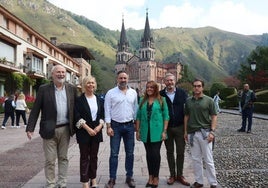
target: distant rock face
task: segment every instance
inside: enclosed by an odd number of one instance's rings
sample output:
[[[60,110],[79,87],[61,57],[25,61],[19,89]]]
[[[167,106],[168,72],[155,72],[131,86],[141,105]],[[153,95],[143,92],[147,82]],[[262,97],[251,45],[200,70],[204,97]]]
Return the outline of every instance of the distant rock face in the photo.
[[[193,75],[202,77],[205,81],[209,82],[223,78],[232,75],[237,75],[240,69],[240,64],[246,62],[248,56],[253,49],[263,41],[266,45],[268,40],[268,35],[258,36],[247,36],[220,30],[212,27],[192,28],[175,28],[167,27],[160,29],[150,29],[154,37],[154,44],[156,52],[155,57],[156,61],[167,63],[176,62],[179,58],[181,63],[188,66],[190,71]],[[113,72],[112,68],[116,61],[115,57],[118,38],[118,31],[112,31],[103,27],[97,23],[88,19],[64,10],[57,7],[45,0],[32,1],[30,0],[0,0],[1,4],[26,23],[48,38],[52,36],[57,37],[59,42],[72,43],[79,45],[85,46],[95,52],[96,60],[96,65],[99,69],[104,71],[103,75],[110,85],[104,88],[109,88],[113,86]],[[130,29],[127,33],[129,41],[130,47],[134,52],[139,47],[140,41],[141,31]],[[128,26],[131,27],[131,22]]]

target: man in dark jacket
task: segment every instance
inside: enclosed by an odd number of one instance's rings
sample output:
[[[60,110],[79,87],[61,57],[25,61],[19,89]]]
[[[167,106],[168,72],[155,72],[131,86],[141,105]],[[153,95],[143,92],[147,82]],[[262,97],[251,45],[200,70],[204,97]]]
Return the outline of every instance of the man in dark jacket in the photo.
[[[169,113],[170,120],[168,125],[167,134],[168,138],[165,140],[165,144],[167,152],[167,157],[170,173],[170,177],[167,182],[168,185],[173,185],[176,180],[182,184],[190,187],[190,183],[186,181],[183,175],[184,151],[185,151],[184,128],[183,124],[184,118],[184,105],[187,98],[187,94],[184,90],[180,88],[176,88],[175,84],[176,80],[174,75],[170,73],[167,73],[164,79],[165,86],[167,87],[160,92],[161,96],[165,97],[168,105]],[[174,141],[176,146],[176,161],[174,155]]]
[[[39,132],[43,140],[43,146],[45,157],[45,165],[46,187],[66,187],[67,177],[68,161],[68,157],[67,155],[70,138],[74,133],[74,103],[76,96],[76,88],[73,86],[65,82],[66,70],[62,65],[56,65],[51,69],[52,75],[53,83],[47,84],[40,86],[35,102],[30,114],[27,127],[26,126],[27,137],[31,139],[39,116],[40,110],[41,112],[40,128]],[[58,181],[56,186],[55,173],[55,166],[56,158],[58,158]]]
[[[249,85],[248,84],[244,84],[244,88],[241,99],[240,104],[241,104],[242,112],[242,126],[239,130],[238,128],[238,132],[244,132],[246,131],[246,127],[247,121],[248,119],[248,122],[247,133],[251,133],[252,121],[254,105],[255,100],[256,102],[256,97],[254,92],[253,91],[249,89]]]

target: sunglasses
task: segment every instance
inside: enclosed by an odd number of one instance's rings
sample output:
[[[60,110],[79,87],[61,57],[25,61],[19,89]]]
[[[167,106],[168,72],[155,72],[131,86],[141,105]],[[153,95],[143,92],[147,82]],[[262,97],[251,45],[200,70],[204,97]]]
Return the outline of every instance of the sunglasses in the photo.
[[[193,85],[194,88],[198,88],[202,87],[202,85]]]

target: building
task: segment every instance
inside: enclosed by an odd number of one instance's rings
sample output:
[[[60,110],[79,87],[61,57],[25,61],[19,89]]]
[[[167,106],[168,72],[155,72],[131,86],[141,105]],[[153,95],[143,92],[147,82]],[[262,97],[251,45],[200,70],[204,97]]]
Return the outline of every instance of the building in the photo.
[[[4,96],[6,94],[12,94],[18,90],[22,90],[26,95],[35,96],[37,88],[41,84],[43,80],[50,79],[50,71],[53,65],[60,64],[66,68],[66,81],[78,86],[78,88],[82,77],[91,74],[91,68],[90,61],[95,59],[85,47],[69,44],[61,44],[57,46],[55,37],[53,37],[49,40],[36,31],[2,6],[0,6],[0,96]],[[18,87],[15,82],[10,82],[10,78],[15,75],[19,75],[23,78],[28,78],[24,80],[23,86]],[[25,80],[29,80],[26,84]]]
[[[129,43],[127,39],[125,27],[123,18],[122,22],[122,26],[117,48],[115,70],[117,72],[121,70],[126,71],[129,75],[129,86],[139,90],[141,95],[143,93],[146,86],[147,81],[151,80],[155,80],[158,84],[160,89],[164,88],[163,78],[167,72],[174,74],[177,80],[181,78],[180,72],[181,74],[182,64],[179,62],[171,63],[155,62],[155,51],[154,40],[150,29],[148,15],[147,11],[146,16],[145,27],[143,35],[140,42],[140,47],[138,51],[140,53],[137,55],[131,53],[129,47]]]

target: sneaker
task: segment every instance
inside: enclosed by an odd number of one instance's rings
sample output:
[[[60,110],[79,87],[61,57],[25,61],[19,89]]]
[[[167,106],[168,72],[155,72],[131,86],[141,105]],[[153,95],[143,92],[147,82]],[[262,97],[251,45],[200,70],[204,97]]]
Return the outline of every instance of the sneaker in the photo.
[[[1,127],[2,129],[6,129],[6,127],[4,126]]]
[[[16,128],[20,128],[20,126],[16,126]]]
[[[251,133],[251,130],[248,130],[247,133]]]
[[[13,125],[11,125],[11,128],[15,128],[15,126]]]

